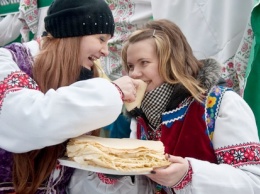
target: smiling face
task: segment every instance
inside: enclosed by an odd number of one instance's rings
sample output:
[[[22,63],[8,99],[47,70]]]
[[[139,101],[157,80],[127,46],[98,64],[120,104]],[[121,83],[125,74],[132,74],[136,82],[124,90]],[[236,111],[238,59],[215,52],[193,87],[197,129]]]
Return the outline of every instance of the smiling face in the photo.
[[[93,66],[95,60],[101,58],[99,57],[107,56],[109,52],[108,49],[108,41],[110,40],[111,36],[110,34],[94,34],[96,35],[91,35],[83,36],[80,43],[80,50],[79,61],[81,65],[89,69]]]
[[[159,62],[155,49],[155,43],[153,39],[151,38],[152,39],[147,39],[133,43],[129,44],[127,51],[127,64],[129,71],[129,73],[128,71],[130,77],[136,79],[140,79],[144,81],[148,84],[146,91],[147,92],[153,90],[164,83],[164,81],[160,75],[159,74],[158,66],[159,68]]]

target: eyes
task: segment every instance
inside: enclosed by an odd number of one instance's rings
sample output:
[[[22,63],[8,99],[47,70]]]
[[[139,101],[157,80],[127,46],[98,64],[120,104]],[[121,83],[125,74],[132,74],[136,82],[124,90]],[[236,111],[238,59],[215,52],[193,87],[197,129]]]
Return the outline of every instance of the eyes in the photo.
[[[144,60],[140,60],[142,61],[138,61],[137,64],[134,64],[128,63],[128,67],[129,71],[133,71],[136,66],[145,67],[151,62]]]
[[[100,41],[102,42],[106,42],[106,41],[105,37],[101,37],[103,36],[99,37]]]
[[[132,65],[128,64],[128,67],[129,71],[133,71],[134,67],[134,65]]]
[[[111,35],[105,34],[99,34],[98,37],[101,43],[106,43],[111,39]]]

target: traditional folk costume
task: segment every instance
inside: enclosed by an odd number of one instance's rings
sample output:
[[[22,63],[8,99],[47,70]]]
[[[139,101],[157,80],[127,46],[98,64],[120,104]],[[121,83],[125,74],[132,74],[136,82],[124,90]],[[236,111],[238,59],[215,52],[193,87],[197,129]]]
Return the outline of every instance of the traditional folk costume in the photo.
[[[152,91],[146,93],[141,105],[141,109],[135,109],[129,113],[132,117],[131,126],[131,138],[161,140],[165,146],[165,152],[170,154],[187,158],[190,164],[189,169],[181,181],[171,188],[165,187],[152,182],[143,175],[138,175],[134,177],[126,176],[114,176],[80,170],[76,170],[70,184],[70,192],[79,194],[83,191],[89,191],[94,194],[110,193],[141,194],[153,194],[157,193],[178,194],[202,194],[206,193],[215,194],[228,194],[232,193],[241,194],[254,194],[260,192],[260,146],[254,116],[251,110],[241,97],[229,88],[224,87],[224,83],[220,78],[220,65],[213,59],[203,60],[204,66],[200,71],[197,78],[201,81],[208,90],[204,103],[197,102],[181,85],[176,85],[164,84]],[[83,188],[86,190],[79,190]]]
[[[220,75],[220,68],[218,63],[214,59],[203,60],[204,64],[203,68],[199,73],[197,79],[201,81],[208,90],[205,101],[201,103],[195,100],[184,88],[179,85],[164,84],[152,91],[146,93],[141,105],[141,110],[135,110],[131,113],[136,118],[132,120],[132,131],[131,136],[135,138],[146,139],[161,140],[165,146],[165,152],[177,156],[181,156],[187,158],[190,164],[190,168],[182,180],[171,188],[167,188],[156,184],[156,193],[166,193],[187,194],[196,193],[200,194],[205,193],[216,194],[214,193],[228,194],[232,193],[241,194],[249,194],[260,193],[260,146],[254,116],[251,110],[240,96],[226,87],[216,84]]]
[[[0,135],[0,194],[9,193],[14,192],[12,181],[12,170],[13,158],[11,152],[18,153],[26,152],[61,143],[72,137],[75,137],[85,133],[109,124],[115,120],[121,112],[122,104],[118,90],[108,80],[101,78],[95,78],[85,81],[80,81],[73,84],[68,87],[62,87],[56,90],[50,90],[45,94],[39,91],[39,87],[31,77],[31,71],[33,64],[33,56],[37,54],[39,50],[37,41],[32,41],[24,44],[16,43],[9,45],[5,48],[0,48]],[[38,190],[36,194],[54,193],[59,194],[63,194],[67,193],[67,187],[74,169],[61,166],[57,163],[57,167],[53,171],[49,178],[44,182]],[[89,74],[82,69],[79,80],[84,80],[89,78]],[[100,120],[100,112],[107,116]],[[92,122],[97,120],[100,122]]]

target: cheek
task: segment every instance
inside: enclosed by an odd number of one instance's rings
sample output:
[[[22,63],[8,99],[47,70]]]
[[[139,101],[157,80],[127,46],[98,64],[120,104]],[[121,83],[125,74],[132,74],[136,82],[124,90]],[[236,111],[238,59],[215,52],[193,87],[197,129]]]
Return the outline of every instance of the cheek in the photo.
[[[151,80],[152,81],[149,87],[150,90],[152,90],[162,85],[164,82],[161,77],[157,74],[153,76]]]
[[[158,71],[154,70],[155,71],[150,71],[150,75],[149,73],[150,78],[154,84],[158,84],[157,85],[161,83],[162,81],[162,79],[159,74]]]

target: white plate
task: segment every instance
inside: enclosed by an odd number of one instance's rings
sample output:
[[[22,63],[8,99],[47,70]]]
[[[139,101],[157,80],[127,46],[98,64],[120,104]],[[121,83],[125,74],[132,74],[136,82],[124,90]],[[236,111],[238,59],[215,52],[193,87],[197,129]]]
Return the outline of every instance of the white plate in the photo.
[[[105,168],[101,167],[86,165],[80,164],[76,162],[64,157],[65,158],[62,158],[58,159],[61,165],[70,167],[84,170],[96,172],[107,174],[120,175],[136,175],[149,174],[151,173],[149,169],[149,171],[145,170],[141,172],[129,171],[120,171],[112,169]]]

